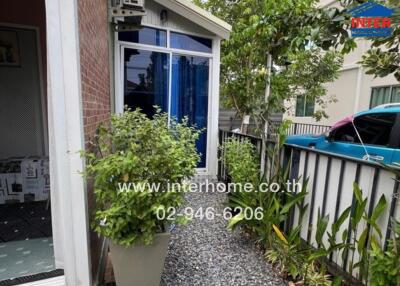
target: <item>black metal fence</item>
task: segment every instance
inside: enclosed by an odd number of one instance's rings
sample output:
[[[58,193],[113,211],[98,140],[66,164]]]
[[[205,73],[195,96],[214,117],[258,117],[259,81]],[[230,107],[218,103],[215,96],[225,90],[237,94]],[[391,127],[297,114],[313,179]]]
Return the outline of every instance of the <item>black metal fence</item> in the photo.
[[[311,245],[316,246],[315,236],[318,214],[325,216],[329,214],[329,221],[328,229],[344,210],[350,206],[354,209],[355,199],[353,188],[353,182],[357,183],[363,191],[364,198],[368,198],[367,212],[370,217],[380,197],[384,195],[389,205],[377,223],[381,227],[382,235],[380,242],[383,249],[387,249],[387,242],[391,235],[391,217],[400,220],[400,210],[398,206],[399,188],[399,182],[392,172],[388,171],[380,164],[325,152],[313,149],[291,145],[285,145],[282,156],[287,157],[281,161],[285,164],[291,164],[291,178],[297,178],[308,179],[307,192],[304,203],[309,206],[301,221],[299,217],[299,210],[297,209],[292,213],[286,225],[287,229],[299,224],[303,225],[301,237]],[[328,259],[332,268],[337,272],[345,273],[354,279],[352,285],[363,284],[355,279],[359,274],[358,270],[350,266],[360,260],[357,250],[350,251],[344,254],[339,251],[334,252]],[[221,145],[228,138],[233,136],[243,140],[248,139],[255,145],[260,156],[266,154],[261,154],[261,139],[256,137],[237,134],[225,131],[220,131],[219,139]],[[224,164],[224,155],[221,151],[218,171],[219,179],[223,181],[227,179],[227,171]],[[367,224],[360,224],[356,232],[359,234],[368,227],[366,243],[372,239],[372,235],[379,237],[374,229],[370,228]],[[350,218],[348,218],[339,233],[347,228],[348,234],[348,242],[355,235],[352,231]],[[327,237],[324,237],[325,243],[328,244]],[[272,141],[267,144],[274,144]]]

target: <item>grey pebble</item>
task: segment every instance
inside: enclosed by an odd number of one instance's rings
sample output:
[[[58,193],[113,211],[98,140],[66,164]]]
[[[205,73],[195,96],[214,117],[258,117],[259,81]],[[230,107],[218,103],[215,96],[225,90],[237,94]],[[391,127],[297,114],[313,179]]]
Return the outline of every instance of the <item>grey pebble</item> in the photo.
[[[276,273],[263,257],[263,253],[255,247],[254,241],[248,238],[238,229],[232,232],[226,229],[227,223],[223,217],[215,216],[214,220],[201,219],[195,218],[186,225],[176,226],[173,230],[167,258],[165,264],[160,286],[234,286],[238,285],[249,286],[257,286],[262,285],[279,286],[288,285]],[[192,207],[195,211],[202,207],[204,211],[208,207],[213,207],[216,213],[223,213],[226,194],[218,193],[192,193],[186,194],[187,206]]]

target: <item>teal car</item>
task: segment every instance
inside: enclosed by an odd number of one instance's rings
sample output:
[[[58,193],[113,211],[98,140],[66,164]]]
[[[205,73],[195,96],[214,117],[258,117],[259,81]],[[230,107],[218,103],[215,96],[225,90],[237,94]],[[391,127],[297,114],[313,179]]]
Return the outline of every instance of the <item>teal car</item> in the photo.
[[[382,105],[369,110],[358,113],[353,116],[350,116],[336,123],[328,132],[318,135],[313,135],[309,134],[288,136],[285,143],[288,144],[311,148],[332,153],[385,164],[391,164],[400,166],[400,104],[394,104]]]

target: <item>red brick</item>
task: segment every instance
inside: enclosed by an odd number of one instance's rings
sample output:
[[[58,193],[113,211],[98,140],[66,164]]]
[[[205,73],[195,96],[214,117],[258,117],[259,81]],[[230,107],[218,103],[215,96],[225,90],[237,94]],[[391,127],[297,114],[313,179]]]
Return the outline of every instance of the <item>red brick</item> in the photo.
[[[91,139],[92,139],[99,124],[110,121],[110,80],[109,61],[108,40],[109,42],[107,15],[107,0],[78,0],[79,39],[80,53],[82,102],[84,123],[85,144],[88,148]],[[96,277],[98,269],[101,241],[95,233],[91,232],[90,240],[91,248],[91,261],[93,277]],[[90,214],[94,208],[93,190],[89,181],[88,183],[88,206]]]

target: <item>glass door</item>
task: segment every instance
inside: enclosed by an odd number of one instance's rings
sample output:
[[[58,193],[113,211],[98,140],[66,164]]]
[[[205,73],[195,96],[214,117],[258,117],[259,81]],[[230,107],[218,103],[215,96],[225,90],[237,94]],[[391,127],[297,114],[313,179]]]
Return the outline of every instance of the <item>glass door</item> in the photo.
[[[180,55],[170,53],[130,48],[126,47],[124,50],[124,104],[133,110],[139,108],[147,115],[151,118],[155,112],[154,106],[159,106],[161,110],[180,120],[187,115],[190,125],[202,130],[200,137],[196,143],[198,151],[201,155],[201,160],[197,167],[202,168],[206,168],[208,109],[209,81],[209,58],[197,56]]]
[[[173,55],[172,60],[171,100],[171,107],[170,114],[179,120],[186,116],[189,118],[189,124],[203,130],[196,144],[198,152],[201,154],[201,160],[197,167],[202,168],[206,168],[207,140],[208,95],[209,91],[209,59],[204,57],[180,55]]]

